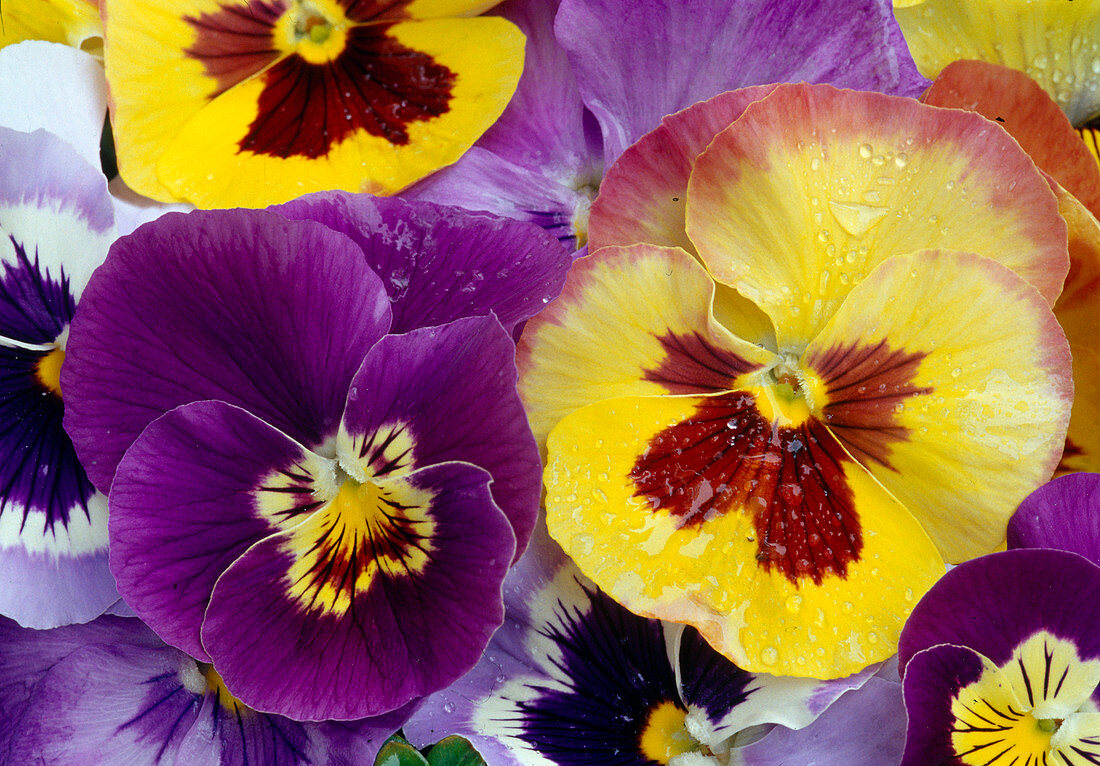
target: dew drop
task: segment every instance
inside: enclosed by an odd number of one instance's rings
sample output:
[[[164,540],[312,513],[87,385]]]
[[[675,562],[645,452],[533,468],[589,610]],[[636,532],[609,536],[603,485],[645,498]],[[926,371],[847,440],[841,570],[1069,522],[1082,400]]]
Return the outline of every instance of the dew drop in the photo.
[[[821,169],[822,163],[820,158],[815,157],[810,161],[810,166],[813,171],[817,171]]]
[[[774,666],[778,660],[778,650],[774,647],[768,646],[762,650],[760,658],[762,663],[767,666]]]
[[[443,706],[443,712],[450,714],[455,711],[455,706],[453,702],[446,702]]]
[[[863,144],[858,148],[859,156],[865,159],[870,159],[873,154],[873,147],[868,144]]]
[[[961,375],[962,371],[960,367],[956,367],[951,370],[951,377],[957,378]]]
[[[886,216],[888,209],[859,203],[846,203],[829,200],[829,207],[834,217],[844,230],[853,236],[860,236],[868,231]]]
[[[796,613],[801,609],[803,598],[799,595],[791,595],[786,599],[785,606],[789,612]]]

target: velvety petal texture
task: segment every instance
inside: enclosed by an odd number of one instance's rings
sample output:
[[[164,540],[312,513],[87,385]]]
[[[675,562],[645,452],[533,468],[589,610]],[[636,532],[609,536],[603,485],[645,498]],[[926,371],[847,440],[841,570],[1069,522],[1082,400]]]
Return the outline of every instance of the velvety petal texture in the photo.
[[[1007,541],[1009,548],[1047,548],[1075,552],[1100,566],[1100,475],[1093,473],[1074,473],[1054,480],[1036,490],[1023,501],[1009,523]]]
[[[351,238],[362,250],[368,266],[381,278],[390,298],[393,317],[390,332],[401,333],[466,317],[493,313],[508,330],[533,316],[560,292],[570,261],[568,252],[548,234],[531,224],[482,215],[476,216],[450,208],[398,199],[330,192],[306,196],[273,209],[290,219],[315,220]]]
[[[917,605],[902,635],[899,651],[909,723],[904,766],[932,763],[988,764],[991,753],[1007,761],[1066,763],[1095,760],[1100,754],[1100,651],[1097,604],[1100,593],[1100,568],[1074,553],[1035,549],[1000,552],[967,562],[950,571]]]
[[[304,723],[250,709],[231,696],[213,669],[164,644],[138,620],[104,616],[92,623],[44,631],[23,630],[9,622],[0,622],[5,651],[0,657],[0,710],[6,712],[0,734],[0,751],[8,762],[58,766],[76,763],[122,763],[131,764],[198,763],[219,766],[259,763],[280,766],[319,763],[347,766],[372,762],[385,738],[412,712],[407,708],[377,719],[346,722]]]
[[[390,309],[384,286],[350,239],[314,222],[290,221],[276,213],[244,210],[165,215],[117,244],[89,287],[87,307],[75,322],[70,337],[74,348],[64,369],[67,428],[95,485],[108,490],[120,456],[148,423],[167,410],[200,399],[217,399],[239,405],[311,448],[335,432],[351,380],[368,350],[390,327]]]
[[[28,134],[0,127],[0,422],[4,423],[0,438],[0,613],[30,627],[45,628],[93,619],[118,599],[107,565],[107,504],[89,480],[62,425],[64,406],[59,374],[66,353],[69,325],[90,273],[102,261],[115,234],[111,205],[104,178],[64,141],[41,129]]]
[[[85,325],[72,336],[82,349],[65,371],[75,390],[85,393],[74,419],[95,459],[118,461],[106,478],[111,487],[112,570],[130,607],[167,641],[211,665],[230,693],[249,707],[301,720],[350,720],[389,714],[452,682],[474,664],[503,617],[500,582],[530,535],[538,510],[540,461],[516,388],[515,345],[494,311],[518,323],[561,281],[568,255],[539,229],[477,217],[464,221],[423,204],[373,206],[337,196],[301,201],[298,212],[324,221],[298,220],[265,210],[214,211],[163,217],[121,241],[89,289]],[[495,265],[518,270],[500,292],[450,291],[441,285],[465,259],[463,229],[489,247],[500,230],[517,243]],[[414,297],[386,293],[395,273],[416,274]],[[412,330],[390,335],[391,300]],[[536,242],[525,248],[525,230]]]

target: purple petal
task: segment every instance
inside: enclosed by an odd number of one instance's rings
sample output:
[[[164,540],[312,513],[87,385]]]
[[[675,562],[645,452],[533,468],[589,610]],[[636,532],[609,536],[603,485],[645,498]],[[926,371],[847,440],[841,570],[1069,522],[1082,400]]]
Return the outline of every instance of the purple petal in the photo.
[[[904,695],[909,721],[903,764],[907,766],[923,766],[927,764],[948,764],[960,762],[951,741],[951,736],[958,722],[952,711],[952,702],[962,688],[977,681],[983,674],[984,667],[980,654],[964,646],[937,645],[920,652],[912,657],[905,670]]]
[[[499,5],[493,12],[514,22],[527,37],[523,75],[516,92],[503,114],[476,144],[512,163],[531,170],[540,170],[548,176],[566,178],[579,168],[598,167],[602,159],[598,132],[592,130],[575,80],[568,56],[554,36],[554,20],[559,4],[557,0],[512,0]]]
[[[72,555],[28,551],[21,547],[12,546],[0,551],[0,614],[10,616],[23,626],[40,629],[85,622],[99,616],[118,600],[118,591],[109,570],[106,546],[101,550]],[[96,519],[105,526],[107,517],[104,513]],[[51,534],[44,534],[42,538],[49,541]],[[101,496],[100,505],[105,505]]]
[[[579,226],[585,223],[592,196],[600,181],[600,168],[588,170],[579,168],[576,183],[515,164],[475,145],[456,163],[433,174],[405,192],[406,197],[433,203],[456,205],[538,225],[572,252],[582,240],[585,233]]]
[[[744,766],[833,766],[887,766],[898,763],[902,754],[907,719],[900,684],[872,677],[859,689],[844,694],[810,725],[797,731],[778,726],[759,741],[734,751],[739,755]]]
[[[302,720],[349,719],[385,713],[449,684],[473,666],[504,615],[499,586],[513,554],[514,538],[506,519],[488,497],[488,474],[475,466],[452,463],[373,483],[386,499],[368,501],[389,504],[388,521],[374,520],[368,533],[356,529],[336,511],[322,510],[292,530],[274,535],[253,546],[223,574],[214,590],[202,630],[203,643],[230,690],[250,706]]]
[[[1029,636],[1042,630],[1074,643],[1081,660],[1100,658],[1100,568],[1076,554],[1053,550],[1023,549],[991,554],[962,564],[949,571],[917,604],[903,629],[899,643],[899,658],[903,674],[907,675],[906,663],[919,651],[940,644],[951,644],[969,647],[999,666],[1007,662],[1018,645]]]
[[[1024,500],[1009,522],[1007,536],[1009,548],[1049,548],[1077,553],[1100,566],[1100,474],[1076,473],[1057,478],[1036,490]]]
[[[392,333],[442,324],[463,317],[495,313],[508,330],[536,313],[560,292],[570,261],[569,255],[549,234],[530,224],[468,213],[428,203],[324,191],[271,209],[289,218],[315,220],[349,237],[361,247],[368,265],[380,276],[393,304]]]
[[[205,399],[220,399],[243,407],[309,447],[316,447],[336,431],[349,383],[367,351],[389,328],[390,313],[383,286],[364,261],[361,250],[345,237],[317,223],[295,221],[261,210],[221,210],[165,215],[117,242],[91,281],[72,326],[62,385],[66,398],[65,425],[94,484],[106,490],[124,451],[150,421],[178,405]]]
[[[247,412],[222,402],[208,401],[181,406],[150,424],[122,458],[110,497],[111,567],[125,601],[166,641],[203,660],[210,660],[200,640],[201,621],[218,577],[253,544],[276,531],[291,526],[322,503],[312,495],[318,478],[331,482],[323,473],[332,474],[332,462],[321,459]]]
[[[842,87],[889,91],[898,84],[898,58],[887,32],[889,15],[879,0],[745,0],[735,3],[685,3],[680,0],[562,0],[554,31],[569,54],[583,99],[601,123],[607,165],[640,136],[656,127],[662,117],[719,93],[746,86],[778,82],[828,82]]]
[[[453,732],[469,738],[490,763],[501,766],[568,764],[649,764],[640,751],[640,738],[653,710],[663,703],[679,706],[674,670],[670,667],[662,623],[631,614],[596,589],[563,555],[541,527],[532,540],[532,547],[504,582],[508,608],[505,623],[493,638],[475,669],[443,692],[430,697],[404,728],[411,742],[422,746]]]
[[[526,547],[538,513],[541,485],[541,462],[516,387],[515,347],[499,323],[493,317],[471,317],[436,328],[417,329],[405,335],[385,337],[371,350],[351,385],[338,451],[359,461],[368,476],[392,474],[442,462],[459,461],[478,465],[491,473],[493,498],[509,519],[517,539],[517,557]]]

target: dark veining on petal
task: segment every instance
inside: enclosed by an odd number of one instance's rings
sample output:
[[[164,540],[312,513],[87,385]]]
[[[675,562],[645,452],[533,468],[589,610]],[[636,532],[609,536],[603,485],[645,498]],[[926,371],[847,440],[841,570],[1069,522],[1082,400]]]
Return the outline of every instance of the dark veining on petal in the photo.
[[[289,521],[301,516],[310,514],[324,503],[315,495],[315,478],[308,469],[300,464],[296,464],[287,468],[280,469],[271,476],[264,485],[257,488],[257,496],[262,497],[262,493],[273,493],[281,497],[276,503],[278,507],[268,512],[279,522]]]
[[[682,636],[680,648],[681,688],[684,702],[688,705],[702,709],[713,724],[717,724],[735,707],[745,702],[758,687],[754,685],[755,675],[739,668],[713,649],[694,628],[686,627]]]
[[[283,158],[298,156],[316,159],[324,156],[336,145],[361,130],[399,146],[409,144],[409,125],[438,117],[449,110],[456,74],[427,55],[406,47],[387,33],[391,24],[374,24],[349,28],[345,50],[329,62],[316,64],[293,54],[277,62],[261,75],[264,86],[259,98],[258,114],[239,145],[241,150]]]
[[[50,352],[16,348],[0,343],[0,514],[16,509],[26,524],[31,511],[45,514],[45,533],[52,533],[56,525],[67,526],[72,512],[81,510],[90,521],[88,503],[96,491],[79,463],[71,441],[62,427],[63,405],[61,397],[45,385],[37,373],[38,363]],[[0,335],[30,343],[51,343],[67,325],[75,308],[67,277],[62,273],[55,278],[42,272],[37,256],[31,261],[21,245],[13,239],[17,264],[4,263],[4,276],[0,280]]]
[[[286,0],[250,0],[245,4],[221,5],[217,11],[183,18],[196,30],[195,42],[183,52],[189,56],[202,62],[206,75],[217,81],[217,90],[206,97],[212,99],[271,64],[280,54],[273,41],[273,32],[276,22],[288,7]]]
[[[539,631],[556,646],[562,657],[549,660],[554,666],[546,669],[567,689],[532,682],[531,687],[537,693],[534,699],[515,701],[516,719],[510,722],[519,730],[516,735],[549,761],[562,766],[640,766],[653,763],[641,754],[640,738],[653,707],[668,701],[682,708],[676,689],[675,677],[667,657],[661,623],[633,615],[600,592],[584,588],[592,608],[567,608],[559,602],[553,619]]]
[[[15,251],[15,263],[3,263],[3,274],[0,278],[0,336],[32,344],[52,344],[69,323],[75,311],[75,304],[68,277],[62,267],[56,275],[42,268],[37,253],[31,259],[22,243],[9,236]]]
[[[824,421],[855,458],[866,465],[873,462],[889,468],[890,443],[907,440],[910,430],[897,424],[897,408],[907,406],[907,401],[915,396],[931,394],[931,387],[915,387],[912,382],[926,353],[891,349],[884,340],[872,346],[850,345],[836,346],[807,358],[806,363],[821,379],[827,390],[828,402],[823,409]]]
[[[643,379],[663,385],[671,394],[688,394],[709,393],[729,390],[738,376],[758,368],[757,364],[751,363],[731,352],[714,345],[700,333],[680,334],[671,332],[657,338],[667,355],[656,368],[643,371]]]
[[[764,569],[781,571],[792,582],[807,576],[819,585],[825,576],[845,577],[849,563],[858,560],[863,544],[859,517],[843,469],[850,458],[822,423],[812,418],[795,427],[778,427],[762,416],[751,393],[738,391],[702,400],[693,415],[653,436],[629,475],[636,487],[634,494],[679,518],[682,524],[698,526],[733,509],[752,514],[758,562]]]
[[[380,428],[364,438],[359,450],[359,459],[367,461],[371,475],[375,477],[383,477],[396,472],[406,472],[413,469],[413,452],[412,441],[403,426],[392,425]]]

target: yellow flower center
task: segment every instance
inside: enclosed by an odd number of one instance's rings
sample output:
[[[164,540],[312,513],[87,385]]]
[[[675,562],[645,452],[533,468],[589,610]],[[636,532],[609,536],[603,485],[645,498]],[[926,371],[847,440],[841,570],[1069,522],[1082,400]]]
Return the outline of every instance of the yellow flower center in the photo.
[[[661,764],[668,764],[672,757],[695,750],[699,745],[685,727],[686,710],[667,700],[660,703],[651,710],[640,740],[640,746],[643,756],[651,761]]]
[[[49,391],[61,397],[60,383],[60,371],[65,358],[65,351],[58,346],[39,359],[35,367],[35,374],[39,383]]]
[[[311,0],[293,4],[278,21],[275,37],[276,46],[285,54],[296,54],[309,63],[322,64],[335,60],[346,48],[349,21],[340,6],[327,0]]]

